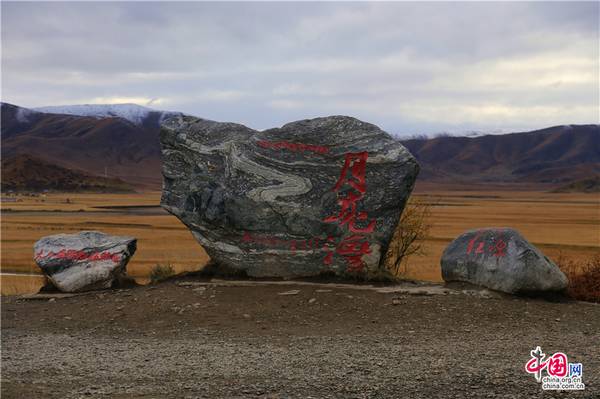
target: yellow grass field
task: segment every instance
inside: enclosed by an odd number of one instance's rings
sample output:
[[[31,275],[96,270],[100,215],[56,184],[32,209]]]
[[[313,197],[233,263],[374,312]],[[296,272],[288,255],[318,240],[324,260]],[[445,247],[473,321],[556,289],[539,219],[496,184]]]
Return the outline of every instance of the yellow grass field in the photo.
[[[128,266],[128,273],[142,282],[156,264],[171,264],[177,272],[199,270],[208,260],[208,256],[178,219],[151,206],[159,204],[160,192],[132,194],[52,194],[36,197],[18,196],[15,202],[2,202],[1,253],[2,295],[36,291],[44,279],[21,276],[12,274],[39,274],[39,270],[32,259],[34,242],[44,236],[63,232],[70,233],[82,230],[100,230],[109,234],[130,235],[138,237],[138,249]],[[425,245],[427,255],[411,257],[404,277],[441,282],[439,259],[446,245],[465,230],[490,226],[515,228],[551,258],[556,258],[560,253],[572,258],[588,258],[600,252],[600,197],[595,194],[555,194],[539,192],[508,191],[420,191],[412,196],[432,205],[431,222],[433,226]],[[134,207],[139,208],[101,208],[100,207]]]
[[[1,272],[6,273],[41,273],[33,261],[33,244],[40,238],[47,235],[62,233],[71,233],[83,230],[99,230],[107,233],[121,235],[131,235],[138,238],[137,250],[127,267],[129,274],[142,282],[156,264],[170,264],[178,272],[197,270],[203,266],[209,259],[205,252],[196,242],[189,231],[174,217],[164,212],[143,212],[139,214],[132,214],[125,210],[105,209],[97,207],[116,206],[141,206],[158,205],[160,198],[160,192],[140,194],[49,194],[44,197],[19,197],[20,202],[2,203]],[[28,279],[20,276],[4,275],[2,279],[2,295],[31,291],[32,282]]]
[[[426,280],[441,281],[440,258],[445,247],[455,238],[466,230],[482,227],[510,227],[515,229],[552,259],[557,259],[559,255],[575,259],[588,259],[600,252],[600,197],[596,194],[584,194],[574,193],[562,194],[539,192],[513,191],[437,191],[433,192],[417,192],[413,197],[432,205],[431,219],[432,227],[428,239],[425,244],[425,256],[414,256],[409,260],[405,277]]]

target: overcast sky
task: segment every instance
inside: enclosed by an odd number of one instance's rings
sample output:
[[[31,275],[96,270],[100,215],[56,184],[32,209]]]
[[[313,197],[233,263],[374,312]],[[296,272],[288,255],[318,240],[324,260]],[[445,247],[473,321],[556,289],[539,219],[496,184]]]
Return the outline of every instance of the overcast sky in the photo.
[[[599,3],[186,3],[11,3],[2,1],[2,100],[26,107],[88,103],[115,103],[132,102],[158,109],[181,111],[210,119],[243,123],[258,129],[273,127],[293,120],[336,114],[350,115],[375,124],[394,134],[479,131],[520,131],[560,124],[599,123]]]

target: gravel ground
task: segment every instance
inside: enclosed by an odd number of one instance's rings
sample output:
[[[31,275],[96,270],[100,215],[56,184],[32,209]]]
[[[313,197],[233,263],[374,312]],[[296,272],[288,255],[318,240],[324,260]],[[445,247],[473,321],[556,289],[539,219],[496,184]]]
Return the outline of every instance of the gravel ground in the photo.
[[[600,306],[577,302],[554,302],[456,290],[428,295],[393,292],[383,293],[373,289],[355,289],[328,284],[296,285],[209,284],[187,280],[174,280],[157,285],[59,298],[34,300],[11,297],[2,297],[2,398],[419,398],[600,398]],[[523,370],[530,351],[539,344],[546,354],[564,350],[570,361],[583,363],[585,390],[577,392],[542,391],[540,384]]]

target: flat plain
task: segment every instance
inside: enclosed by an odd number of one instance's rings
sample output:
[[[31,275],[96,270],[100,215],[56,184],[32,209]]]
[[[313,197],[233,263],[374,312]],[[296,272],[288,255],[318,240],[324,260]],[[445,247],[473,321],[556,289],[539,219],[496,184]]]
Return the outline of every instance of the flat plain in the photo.
[[[170,264],[178,272],[198,270],[210,259],[182,223],[159,207],[160,191],[132,194],[88,194],[54,193],[37,196],[16,196],[3,198],[2,207],[1,246],[2,295],[36,291],[44,281],[38,276],[40,272],[33,260],[33,244],[43,236],[60,233],[71,233],[83,230],[100,230],[109,234],[130,235],[138,237],[138,249],[128,266],[128,273],[143,283],[156,264]],[[430,223],[432,227],[424,244],[425,255],[410,258],[403,271],[406,278],[441,282],[439,260],[446,245],[465,230],[481,227],[513,227],[551,258],[556,259],[561,255],[574,259],[587,259],[600,252],[600,198],[597,194],[553,193],[541,191],[505,190],[450,190],[431,187],[420,187],[411,198],[431,205]]]

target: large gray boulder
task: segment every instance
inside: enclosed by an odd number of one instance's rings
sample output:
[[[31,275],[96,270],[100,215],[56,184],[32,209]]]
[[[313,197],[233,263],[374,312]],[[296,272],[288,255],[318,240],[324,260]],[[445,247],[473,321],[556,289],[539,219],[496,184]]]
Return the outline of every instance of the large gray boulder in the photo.
[[[441,260],[442,276],[445,281],[450,282],[455,281],[466,282],[504,292],[514,294],[518,293],[527,294],[561,291],[567,287],[568,281],[566,277],[555,264],[524,238],[516,230],[509,228],[483,228],[466,232],[450,243],[443,253]]]
[[[249,276],[286,278],[318,275],[322,273],[365,276],[380,271],[382,260],[418,173],[418,163],[402,145],[376,126],[350,117],[336,116],[293,122],[282,127],[259,132],[239,124],[221,123],[182,115],[164,122],[161,133],[164,184],[161,205],[184,223],[218,266],[244,272]]]
[[[75,292],[110,288],[114,281],[124,276],[126,272],[126,266],[131,256],[135,253],[137,240],[132,237],[108,235],[97,231],[85,231],[75,234],[60,234],[44,237],[34,244],[34,260],[57,289],[64,292]]]

